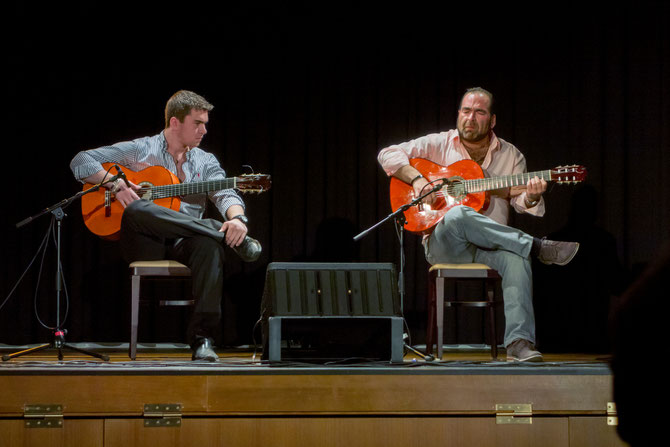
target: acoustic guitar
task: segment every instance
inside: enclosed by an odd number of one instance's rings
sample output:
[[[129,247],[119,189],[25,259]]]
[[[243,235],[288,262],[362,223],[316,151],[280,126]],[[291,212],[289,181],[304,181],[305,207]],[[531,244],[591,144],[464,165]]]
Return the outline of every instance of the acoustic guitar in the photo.
[[[444,216],[448,210],[458,205],[466,205],[477,211],[484,210],[488,202],[488,191],[524,185],[533,177],[564,184],[581,182],[586,176],[586,168],[578,165],[562,166],[547,170],[487,178],[478,164],[471,160],[462,160],[445,167],[422,158],[414,158],[409,161],[431,184],[427,188],[443,185],[436,193],[437,199],[432,205],[422,204],[410,208],[404,213],[408,224],[404,227],[411,232],[421,234],[430,234],[435,226]],[[394,211],[403,206],[412,202],[416,197],[412,186],[392,176],[390,184],[390,194],[391,206]]]
[[[271,186],[271,176],[264,174],[246,174],[236,177],[201,182],[181,183],[177,176],[162,166],[152,166],[137,172],[121,166],[128,180],[142,188],[136,193],[142,200],[150,200],[158,205],[178,211],[181,203],[180,197],[193,194],[197,194],[226,189],[235,189],[244,193],[260,193],[269,190]],[[106,188],[101,188],[96,191],[88,193],[82,196],[81,200],[83,220],[88,229],[104,239],[117,240],[120,235],[121,220],[124,208],[115,198],[114,194]],[[115,163],[103,163],[103,168],[108,171]],[[88,183],[82,188],[85,191],[97,185]]]

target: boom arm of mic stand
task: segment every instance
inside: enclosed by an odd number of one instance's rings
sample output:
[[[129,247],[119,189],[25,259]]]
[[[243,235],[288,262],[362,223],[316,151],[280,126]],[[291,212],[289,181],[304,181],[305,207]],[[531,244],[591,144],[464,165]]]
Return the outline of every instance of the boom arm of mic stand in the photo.
[[[427,191],[427,192],[417,197],[409,203],[402,206],[382,220],[378,222],[371,227],[365,230],[354,237],[354,241],[358,241],[367,235],[371,231],[387,221],[392,218],[395,218],[408,209],[419,204],[424,198],[433,193],[439,191],[443,187],[446,182],[444,180],[443,182]]]
[[[36,219],[45,214],[50,213],[59,208],[64,208],[70,205],[74,201],[89,193],[94,192],[99,190],[102,185],[112,182],[120,178],[121,177],[117,174],[104,183],[100,183],[86,190],[79,191],[78,193],[71,197],[63,200],[45,209],[33,216],[24,219],[16,224],[16,228],[19,228],[31,222]]]

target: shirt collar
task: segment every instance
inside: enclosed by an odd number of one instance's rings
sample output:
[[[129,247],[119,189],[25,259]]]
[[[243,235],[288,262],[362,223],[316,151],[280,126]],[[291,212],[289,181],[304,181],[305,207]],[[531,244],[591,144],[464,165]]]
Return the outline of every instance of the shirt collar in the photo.
[[[165,130],[164,130],[160,132],[159,137],[161,141],[162,147],[163,152],[167,154],[168,155],[170,155],[167,150],[168,148],[167,140],[165,136]],[[186,151],[185,156],[186,154],[186,160],[190,160],[191,155],[191,151],[195,148],[190,148]]]
[[[490,143],[486,158],[487,158],[494,152],[500,149],[501,145],[500,141],[492,130],[490,132]],[[459,135],[457,130],[455,130],[451,138],[451,142],[458,150],[463,155],[469,157],[468,153],[464,146],[461,144]]]
[[[164,130],[160,132],[159,137],[162,147],[163,152],[166,152],[167,154],[167,147],[168,149],[167,141],[165,136],[165,132]]]

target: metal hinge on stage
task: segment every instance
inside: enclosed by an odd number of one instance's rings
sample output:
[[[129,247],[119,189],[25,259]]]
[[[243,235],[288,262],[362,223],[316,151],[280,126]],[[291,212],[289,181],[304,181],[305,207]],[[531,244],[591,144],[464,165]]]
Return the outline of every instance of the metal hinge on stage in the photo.
[[[532,404],[496,404],[496,424],[532,424]]]
[[[24,406],[25,428],[63,428],[63,406],[59,404],[28,404]]]
[[[180,427],[181,423],[182,413],[181,415],[182,405],[180,404],[145,404],[143,416],[145,417],[144,424],[145,427]]]
[[[617,426],[618,424],[618,418],[617,414],[616,405],[614,402],[608,402],[607,405],[607,425],[612,426]]]

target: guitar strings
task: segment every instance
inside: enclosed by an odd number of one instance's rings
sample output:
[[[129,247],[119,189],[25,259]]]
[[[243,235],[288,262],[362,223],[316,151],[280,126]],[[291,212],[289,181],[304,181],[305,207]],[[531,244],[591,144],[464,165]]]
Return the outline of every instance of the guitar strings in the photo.
[[[163,185],[159,185],[141,186],[138,192],[143,197],[147,192],[151,192],[151,198],[156,199],[201,193],[205,193],[211,191],[230,189],[237,189],[240,185],[240,179],[236,177],[232,177],[201,182],[185,183],[179,183]],[[246,183],[243,178],[241,185],[245,185]],[[265,190],[262,186],[258,192]],[[243,189],[249,191],[249,187]],[[249,176],[245,174],[243,177]]]
[[[468,179],[453,182],[464,187],[462,193],[482,192],[488,190],[514,186],[527,183],[532,178],[536,176],[545,180],[551,180],[551,170],[515,174],[494,178]],[[446,187],[446,191],[443,189],[436,192],[437,195],[445,197],[456,195],[458,188],[452,184]],[[435,180],[428,183],[426,186],[433,183],[439,180]]]
[[[151,197],[155,199],[200,193],[216,190],[230,189],[235,186],[236,179],[232,178],[226,178],[224,179],[212,180],[204,182],[190,183],[182,183],[165,185],[147,186],[140,189],[140,193],[144,194],[149,191],[152,192]]]
[[[564,171],[558,170],[555,176],[551,170],[513,174],[494,178],[487,178],[460,180],[453,182],[462,186],[463,190],[459,192],[453,184],[448,185],[446,188],[436,192],[436,194],[443,197],[459,195],[458,193],[467,194],[508,187],[516,186],[527,183],[531,178],[538,177],[547,181],[567,182],[570,183],[579,181],[574,174],[569,168]],[[431,184],[438,180],[433,180],[426,185]]]

